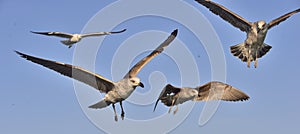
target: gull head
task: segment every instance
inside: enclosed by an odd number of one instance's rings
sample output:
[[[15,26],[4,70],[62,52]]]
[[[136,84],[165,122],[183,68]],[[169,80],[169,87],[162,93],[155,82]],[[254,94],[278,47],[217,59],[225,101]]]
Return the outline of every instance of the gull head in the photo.
[[[73,34],[72,39],[71,37],[70,41],[75,42],[79,42],[81,39],[81,35],[79,34]]]
[[[261,20],[262,21],[259,21],[256,23],[258,32],[262,32],[261,31],[265,32],[267,29],[267,25],[265,21]]]
[[[144,84],[142,83],[138,77],[133,77],[129,79],[130,86],[131,85],[133,86],[131,87],[135,87],[139,86],[143,88],[144,88]]]
[[[194,89],[190,89],[189,91],[188,89],[188,95],[192,97],[192,98],[198,96],[198,91]]]

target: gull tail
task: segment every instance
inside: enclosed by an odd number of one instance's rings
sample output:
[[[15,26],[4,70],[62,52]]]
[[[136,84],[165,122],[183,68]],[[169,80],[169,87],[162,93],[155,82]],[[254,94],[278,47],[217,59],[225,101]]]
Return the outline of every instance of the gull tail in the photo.
[[[244,62],[248,62],[248,67],[250,66],[250,62],[251,62],[260,58],[266,54],[272,47],[272,46],[265,44],[264,44],[256,49],[250,47],[245,45],[245,43],[241,43],[237,45],[235,45],[230,47],[231,51],[232,54],[240,59]]]
[[[61,44],[62,43],[67,46],[69,47],[67,48],[71,48],[73,44],[77,43],[75,42],[73,42],[69,40],[61,40]]]
[[[240,59],[244,62],[246,62],[248,60],[248,56],[249,56],[247,52],[248,52],[248,50],[245,46],[245,43],[240,43],[240,44],[232,46],[230,48],[232,54]]]
[[[90,106],[89,107],[89,108],[100,109],[108,106],[112,103],[109,101],[101,100],[101,101],[97,103]]]
[[[273,47],[269,45],[264,43],[262,46],[263,47],[260,47],[259,51],[258,49],[258,54],[257,58],[259,58],[263,56],[268,52],[269,52],[269,50]]]

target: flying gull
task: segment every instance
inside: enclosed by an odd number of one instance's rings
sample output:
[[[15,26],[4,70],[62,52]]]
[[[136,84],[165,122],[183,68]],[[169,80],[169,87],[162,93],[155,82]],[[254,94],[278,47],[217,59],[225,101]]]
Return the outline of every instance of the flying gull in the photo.
[[[125,114],[123,109],[122,102],[129,97],[132,92],[134,91],[137,86],[144,87],[144,86],[140,79],[136,76],[141,69],[152,59],[163,51],[165,47],[166,47],[174,40],[177,35],[178,30],[176,28],[171,34],[165,41],[150,54],[146,57],[141,60],[130,69],[128,73],[124,77],[124,78],[117,82],[113,82],[97,74],[88,71],[79,67],[71,65],[53,61],[48,60],[35,57],[16,51],[20,56],[28,60],[53,70],[64,75],[72,78],[82,82],[98,90],[102,93],[106,93],[105,97],[97,103],[93,105],[89,106],[89,108],[100,109],[110,105],[111,103],[113,108],[116,122],[118,120],[115,108],[115,103],[120,103],[122,121]]]
[[[262,20],[255,22],[250,22],[238,15],[229,10],[223,6],[213,2],[209,0],[195,0],[199,3],[206,7],[212,12],[231,24],[235,27],[247,33],[247,37],[245,41],[242,43],[230,47],[231,51],[231,53],[235,56],[239,58],[244,62],[247,62],[247,66],[250,67],[250,62],[255,61],[254,66],[256,68],[258,64],[258,58],[260,58],[266,54],[272,47],[269,45],[264,43],[265,38],[268,30],[282,22],[294,14],[300,12],[300,8],[298,8],[298,9],[283,15],[273,20],[267,24],[264,20]]]
[[[61,40],[61,44],[62,43],[69,47],[70,49],[72,46],[72,45],[78,42],[83,38],[93,36],[101,36],[105,35],[121,33],[126,31],[126,29],[124,29],[120,31],[106,32],[99,32],[83,34],[74,34],[59,32],[39,32],[31,31],[32,33],[44,35],[50,36],[54,36],[63,38],[67,38],[67,40]]]
[[[191,88],[187,87],[181,88],[175,87],[170,84],[169,84],[165,86],[156,102],[155,106],[154,107],[154,112],[159,101],[160,100],[165,105],[169,107],[169,114],[171,111],[172,107],[176,105],[176,110],[175,108],[174,113],[175,115],[178,110],[178,105],[190,100],[195,101],[205,101],[214,100],[235,101],[241,101],[248,100],[249,96],[244,93],[240,90],[227,84],[221,82],[213,81],[201,86],[195,88]]]

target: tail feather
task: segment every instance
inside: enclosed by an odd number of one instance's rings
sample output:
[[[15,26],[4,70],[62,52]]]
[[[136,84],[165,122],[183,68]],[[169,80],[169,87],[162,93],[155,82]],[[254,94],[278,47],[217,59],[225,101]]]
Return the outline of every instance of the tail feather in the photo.
[[[235,45],[230,47],[231,51],[232,54],[240,59],[244,62],[246,62],[248,59],[247,52],[245,51],[247,51],[244,43],[240,43],[242,44]]]
[[[269,50],[273,47],[269,45],[264,43],[263,46],[264,47],[261,47],[258,53],[258,58],[262,57],[263,56],[268,52],[269,52]]]
[[[233,46],[230,47],[231,51],[232,54],[240,59],[244,62],[247,62],[250,57],[250,61],[253,61],[257,59],[258,58],[260,58],[266,54],[272,47],[270,45],[264,44],[255,51],[253,47],[252,50],[250,54],[249,53],[249,49],[251,49],[250,47],[246,47],[245,43],[240,43],[240,44]]]
[[[108,106],[112,103],[109,101],[101,100],[101,101],[97,103],[90,106],[89,107],[89,108],[100,109]]]
[[[61,40],[61,44],[62,43],[70,48],[73,47],[71,46],[77,42],[73,42],[68,40]]]

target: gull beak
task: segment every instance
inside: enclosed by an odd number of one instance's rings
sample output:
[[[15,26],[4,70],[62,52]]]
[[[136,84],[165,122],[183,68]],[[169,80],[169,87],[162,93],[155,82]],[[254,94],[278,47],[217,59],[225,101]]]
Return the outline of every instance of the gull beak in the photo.
[[[262,29],[261,28],[257,28],[257,32],[260,33]]]
[[[140,87],[144,88],[144,85],[141,81],[139,84]]]

